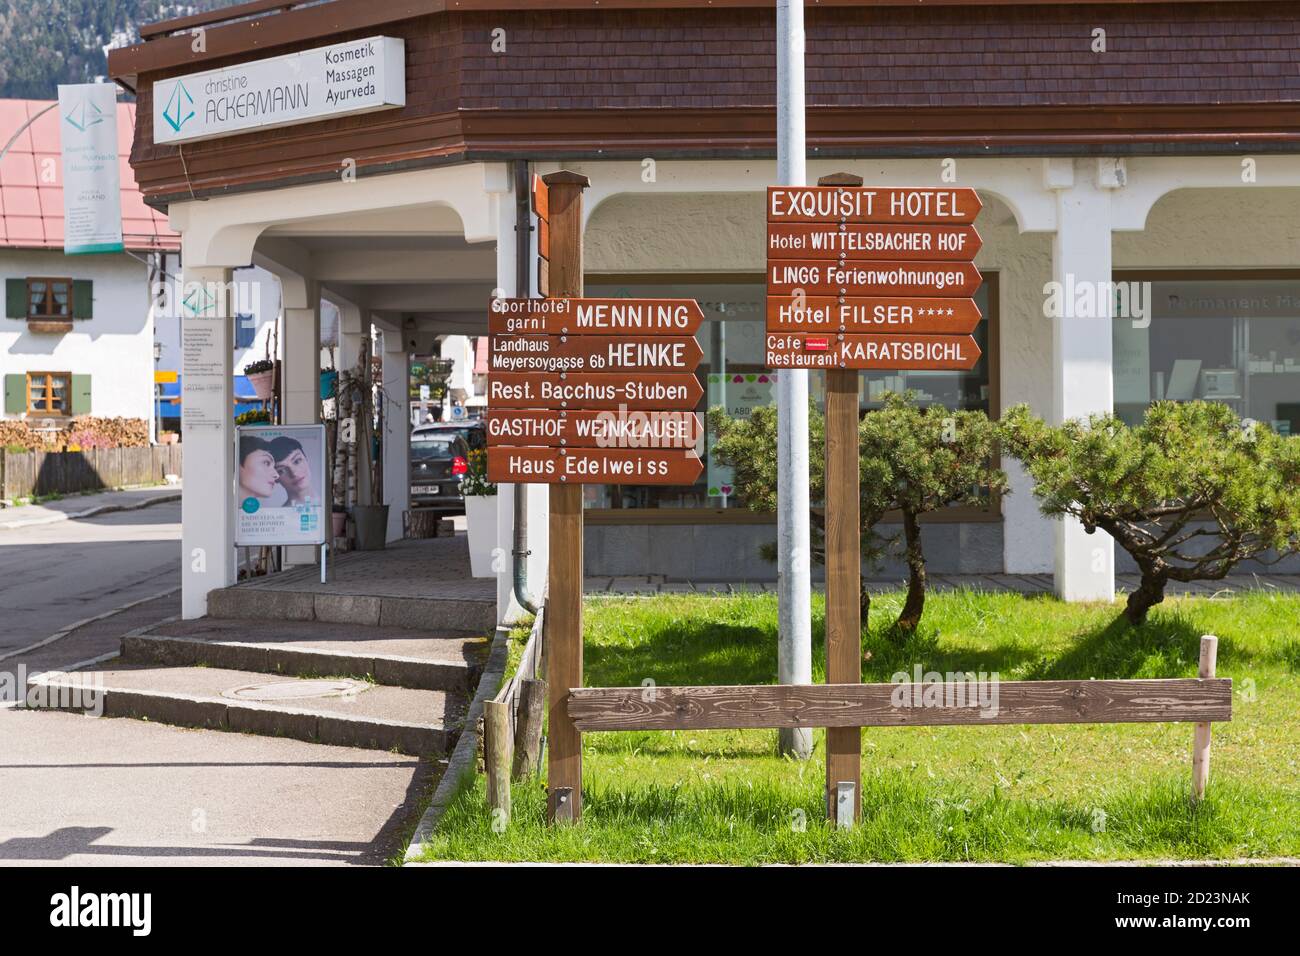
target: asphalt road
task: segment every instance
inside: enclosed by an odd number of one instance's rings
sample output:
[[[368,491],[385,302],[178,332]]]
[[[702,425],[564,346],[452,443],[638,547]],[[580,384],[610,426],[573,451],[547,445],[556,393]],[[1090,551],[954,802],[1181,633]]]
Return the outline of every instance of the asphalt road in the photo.
[[[36,642],[69,625],[180,585],[180,502],[172,502],[136,510],[11,530],[0,530],[0,655]]]

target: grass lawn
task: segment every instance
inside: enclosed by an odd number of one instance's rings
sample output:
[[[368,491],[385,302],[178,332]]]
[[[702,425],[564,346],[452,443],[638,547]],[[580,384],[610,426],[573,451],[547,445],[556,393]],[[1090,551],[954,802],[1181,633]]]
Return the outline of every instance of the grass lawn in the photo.
[[[1234,679],[1234,720],[1215,725],[1208,799],[1194,810],[1188,803],[1192,724],[866,728],[863,732],[863,821],[852,831],[834,831],[823,820],[824,737],[816,731],[814,759],[799,764],[776,756],[774,731],[630,732],[584,736],[584,816],[578,827],[546,828],[541,781],[515,784],[513,819],[504,833],[493,831],[481,776],[466,783],[434,837],[428,859],[670,862],[973,861],[1300,856],[1300,597],[1261,592],[1229,599],[1170,599],[1153,611],[1149,623],[1136,630],[1115,624],[1119,608],[1066,605],[1051,598],[960,592],[929,596],[922,629],[905,644],[895,644],[886,631],[901,606],[901,592],[874,599],[862,680],[886,683],[899,670],[996,672],[1005,680],[1195,677],[1200,634],[1219,635],[1218,675]],[[777,607],[773,596],[666,596],[588,600],[586,616],[586,681],[589,686],[770,683],[775,672]],[[814,596],[814,681],[823,682],[822,603]]]

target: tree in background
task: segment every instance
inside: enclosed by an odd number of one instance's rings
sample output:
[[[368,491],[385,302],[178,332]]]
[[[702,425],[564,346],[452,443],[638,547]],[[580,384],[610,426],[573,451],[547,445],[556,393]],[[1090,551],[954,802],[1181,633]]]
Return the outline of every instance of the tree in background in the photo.
[[[953,411],[937,405],[919,408],[912,394],[885,394],[882,409],[866,414],[860,425],[862,485],[877,484],[889,489],[885,494],[901,512],[908,577],[907,596],[896,626],[902,631],[914,631],[919,624],[925,606],[926,567],[919,516],[955,505],[987,505],[989,494],[1006,494],[1008,487],[1006,475],[997,465],[999,428],[982,410]]]
[[[106,48],[138,41],[138,27],[151,22],[228,7],[242,0],[73,0],[0,0],[0,98],[55,99],[58,84],[93,82],[107,73]],[[14,131],[1,131],[4,140]]]
[[[941,407],[919,408],[911,395],[886,394],[883,408],[866,414],[859,423],[860,512],[863,559],[874,566],[891,543],[875,530],[889,511],[902,512],[904,550],[909,571],[907,597],[896,625],[902,632],[916,629],[924,608],[926,573],[919,515],[958,503],[985,504],[989,492],[1005,493],[1006,476],[994,465],[998,434],[997,427],[982,411],[953,412]],[[756,409],[748,419],[729,419],[720,407],[709,411],[709,426],[719,436],[712,449],[716,461],[734,469],[735,481],[751,511],[776,511],[776,408],[770,406]],[[810,407],[810,498],[817,503],[825,498],[824,452],[825,430],[823,417],[815,407]],[[814,560],[824,564],[825,513],[815,507],[811,516]],[[869,598],[864,587],[861,596],[864,628],[869,610]]]
[[[1273,561],[1300,547],[1300,438],[1283,438],[1265,426],[1243,421],[1224,403],[1198,402],[1158,402],[1151,406],[1142,425],[1132,428],[1109,414],[1050,427],[1019,405],[1004,418],[1007,449],[1024,463],[1035,484],[1034,492],[1045,515],[1076,517],[1088,533],[1104,530],[1133,558],[1141,573],[1140,585],[1128,598],[1125,615],[1134,626],[1145,622],[1149,609],[1162,601],[1168,581],[1221,580],[1245,559]]]

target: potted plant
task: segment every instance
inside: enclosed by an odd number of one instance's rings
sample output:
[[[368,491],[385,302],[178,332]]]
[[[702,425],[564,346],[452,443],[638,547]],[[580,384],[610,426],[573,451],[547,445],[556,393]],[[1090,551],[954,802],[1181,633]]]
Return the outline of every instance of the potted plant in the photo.
[[[274,375],[275,363],[269,359],[261,359],[253,362],[245,366],[244,373],[259,400],[266,402],[272,398],[274,391]]]
[[[472,576],[478,578],[493,577],[493,552],[497,543],[498,522],[497,505],[497,486],[487,481],[487,456],[485,448],[469,451],[467,462],[468,469],[462,480],[461,489],[464,498]]]

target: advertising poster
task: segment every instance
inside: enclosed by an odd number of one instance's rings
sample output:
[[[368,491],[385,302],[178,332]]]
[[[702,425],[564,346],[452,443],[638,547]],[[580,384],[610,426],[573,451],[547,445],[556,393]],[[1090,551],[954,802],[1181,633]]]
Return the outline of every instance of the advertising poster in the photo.
[[[754,408],[772,404],[774,400],[773,391],[776,372],[751,373],[733,372],[708,374],[708,407],[723,406],[730,418],[747,419]],[[724,507],[727,498],[736,493],[732,468],[716,463],[710,449],[706,456],[708,496],[724,498]],[[710,446],[716,438],[710,431],[705,435]]]
[[[328,508],[326,489],[325,430],[323,425],[287,425],[283,426],[241,426],[236,429],[236,546],[317,545],[325,543]]]
[[[123,251],[123,243],[118,147],[116,89],[114,84],[59,85],[58,89],[62,162],[64,218],[65,225],[64,250],[67,255]]]

